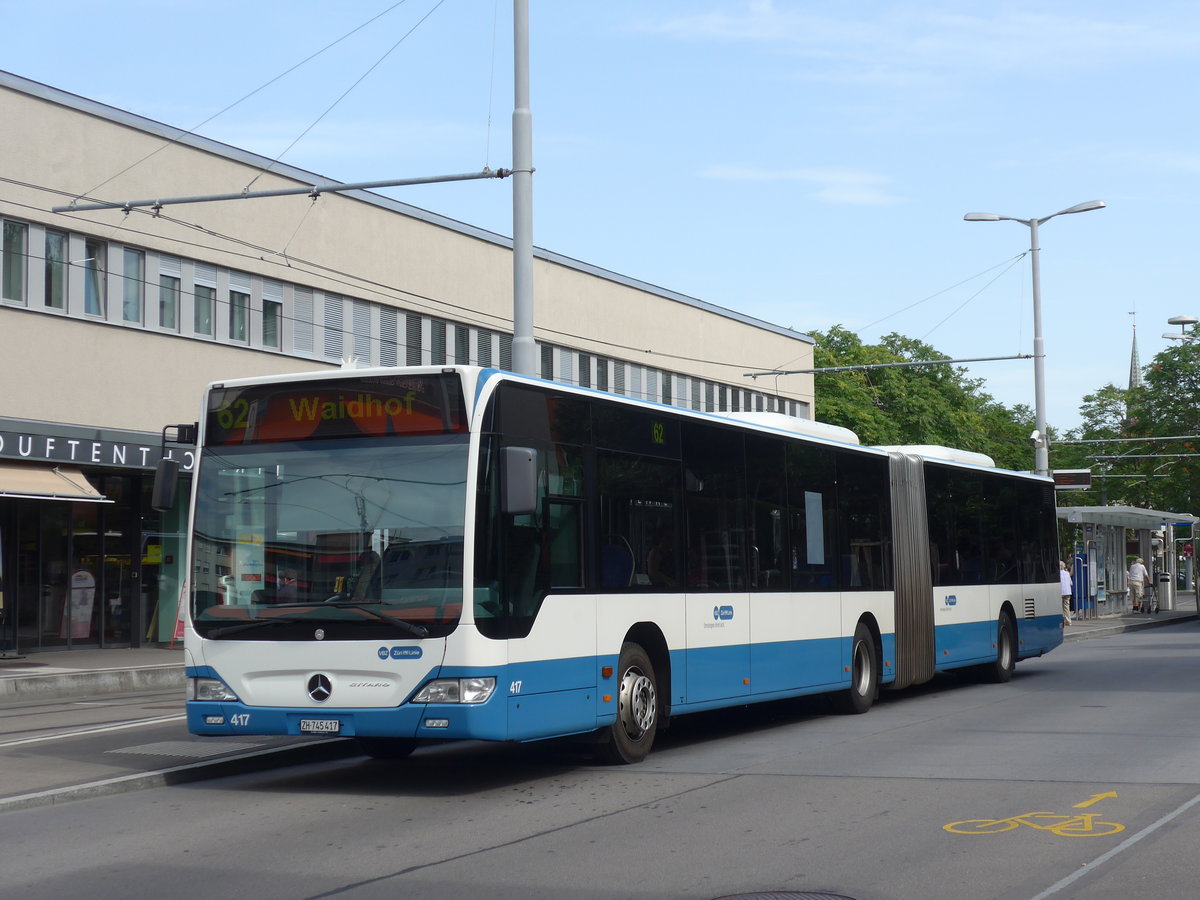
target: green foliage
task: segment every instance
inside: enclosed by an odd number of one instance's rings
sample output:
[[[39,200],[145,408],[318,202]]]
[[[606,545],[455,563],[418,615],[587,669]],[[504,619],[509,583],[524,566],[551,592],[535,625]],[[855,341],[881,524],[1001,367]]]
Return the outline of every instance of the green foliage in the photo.
[[[1027,440],[1035,418],[1025,405],[1009,409],[982,390],[983,380],[969,378],[964,368],[947,365],[861,370],[815,375],[814,382],[818,420],[853,429],[864,444],[879,445],[935,444],[983,453],[993,458],[1000,467],[1028,471],[1033,465],[1033,455]],[[951,359],[923,342],[892,333],[874,345],[864,344],[856,334],[836,325],[827,332],[811,332],[816,339],[814,367],[823,368]]]
[[[1200,433],[1200,412],[1194,403],[1200,389],[1200,343],[1185,343],[1159,352],[1144,370],[1142,387],[1129,391],[1109,384],[1084,398],[1080,408],[1083,424],[1066,436],[1068,440],[1103,441],[1089,444],[1060,444],[1052,449],[1052,465],[1056,468],[1092,468],[1094,490],[1071,497],[1072,502],[1100,505],[1116,504],[1188,512],[1200,494],[1200,458],[1188,455],[1200,452],[1200,440],[1180,440]]]

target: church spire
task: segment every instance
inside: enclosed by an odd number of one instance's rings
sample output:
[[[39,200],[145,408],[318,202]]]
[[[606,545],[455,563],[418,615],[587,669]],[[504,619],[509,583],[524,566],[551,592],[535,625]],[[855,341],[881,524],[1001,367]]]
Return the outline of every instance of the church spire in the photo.
[[[1136,329],[1136,318],[1134,318],[1132,329],[1132,345],[1129,376],[1129,391],[1143,387],[1142,371],[1138,351]],[[1130,315],[1136,317],[1136,313],[1131,312]]]

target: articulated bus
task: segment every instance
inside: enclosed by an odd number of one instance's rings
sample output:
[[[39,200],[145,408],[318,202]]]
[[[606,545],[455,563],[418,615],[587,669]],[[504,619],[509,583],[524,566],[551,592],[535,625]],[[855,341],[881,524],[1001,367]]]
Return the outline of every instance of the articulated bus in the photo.
[[[185,638],[189,730],[198,735],[337,735],[357,739],[365,753],[380,758],[404,757],[422,743],[467,739],[526,741],[586,735],[601,757],[618,764],[642,761],[671,716],[826,692],[847,712],[866,713],[881,689],[920,684],[940,671],[972,667],[997,682],[1009,680],[1017,660],[1043,654],[1062,642],[1053,485],[1049,479],[997,470],[987,457],[935,448],[861,447],[852,432],[771,414],[699,413],[478,367],[355,370],[220,382],[209,386],[198,431],[198,464],[193,486]]]

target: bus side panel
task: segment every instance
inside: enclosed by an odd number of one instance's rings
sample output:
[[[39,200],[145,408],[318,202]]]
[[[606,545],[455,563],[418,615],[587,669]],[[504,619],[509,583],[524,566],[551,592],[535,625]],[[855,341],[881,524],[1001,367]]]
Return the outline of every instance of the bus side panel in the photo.
[[[1025,585],[1023,589],[1022,602],[1030,598],[1035,602],[1033,613],[1013,603],[1017,618],[1018,638],[1018,659],[1038,656],[1062,644],[1063,640],[1062,608],[1060,587],[1057,583]]]
[[[530,633],[525,637],[508,640],[508,664],[497,687],[498,698],[506,698],[509,739],[527,740],[593,730],[596,726],[596,697],[600,678],[597,657],[597,638],[594,626],[598,598],[588,595],[551,595],[544,599]]]
[[[995,657],[996,624],[1003,599],[1009,592],[1002,591],[997,597],[997,587],[984,585],[943,585],[933,587],[935,642],[935,666],[939,668],[986,661]],[[1011,586],[999,586],[1003,589]]]
[[[841,622],[842,595],[835,592],[807,593],[761,593],[752,596],[751,692],[757,695],[838,684],[846,680],[842,670],[844,635]]]
[[[842,671],[841,681],[846,686],[850,684],[851,658],[853,647],[853,637],[859,622],[865,619],[873,619],[879,632],[882,643],[880,665],[882,683],[891,683],[896,679],[897,657],[895,632],[896,612],[895,594],[890,591],[859,591],[842,593],[841,616],[843,638],[840,664]]]
[[[745,593],[711,593],[686,594],[687,624],[686,646],[687,650],[686,704],[733,698],[745,698],[751,691],[751,650],[750,646],[751,620],[750,596]]]
[[[687,663],[686,654],[686,623],[684,599],[680,594],[633,594],[603,595],[597,598],[594,620],[599,651],[598,666],[617,668],[622,645],[631,629],[639,623],[649,623],[663,635],[670,661],[670,672],[656,672],[660,693],[671,707],[680,707],[685,701]],[[608,724],[615,720],[617,709],[617,684],[615,673],[612,678],[602,681],[596,712],[598,725]]]

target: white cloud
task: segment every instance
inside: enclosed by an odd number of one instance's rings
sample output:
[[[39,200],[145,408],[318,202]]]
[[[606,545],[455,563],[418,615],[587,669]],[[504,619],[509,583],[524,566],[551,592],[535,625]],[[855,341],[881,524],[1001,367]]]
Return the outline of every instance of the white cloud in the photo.
[[[1200,48],[1200,9],[1171,7],[1170,13],[1157,16],[1138,5],[1098,13],[1092,4],[1076,4],[1078,12],[1044,11],[1045,3],[978,5],[979,14],[964,14],[960,3],[874,2],[853,8],[845,4],[777,4],[768,0],[721,4],[707,12],[662,19],[644,29],[686,41],[766,44],[809,61],[808,78],[847,81],[877,80],[885,74],[894,79],[922,78],[950,70],[1026,73],[1066,67],[1110,66],[1114,63],[1195,54]]]

